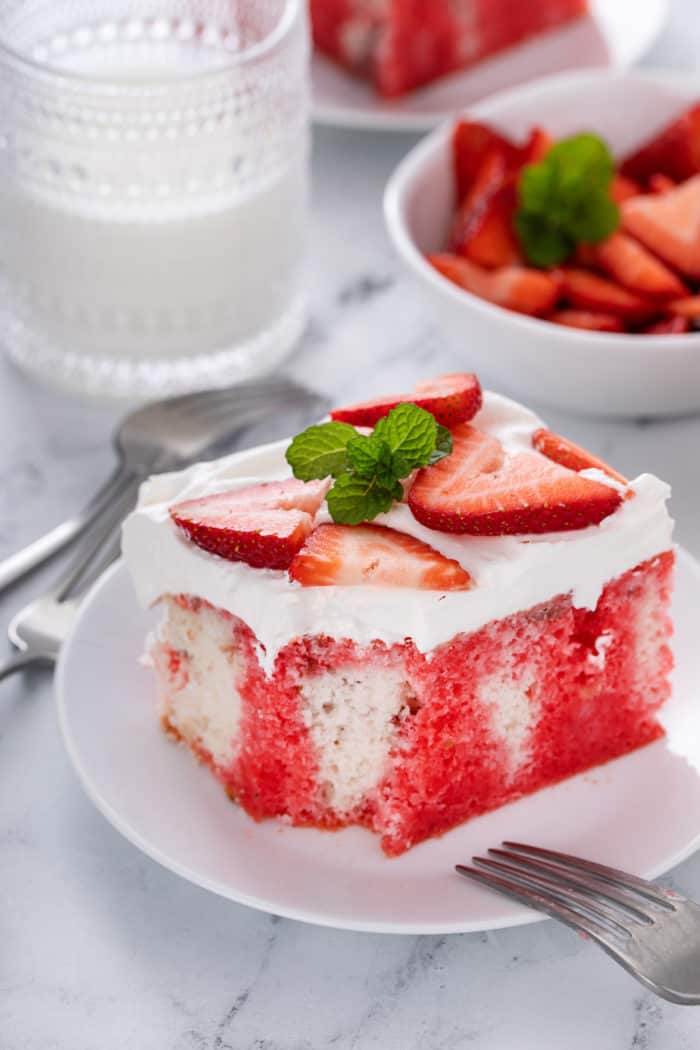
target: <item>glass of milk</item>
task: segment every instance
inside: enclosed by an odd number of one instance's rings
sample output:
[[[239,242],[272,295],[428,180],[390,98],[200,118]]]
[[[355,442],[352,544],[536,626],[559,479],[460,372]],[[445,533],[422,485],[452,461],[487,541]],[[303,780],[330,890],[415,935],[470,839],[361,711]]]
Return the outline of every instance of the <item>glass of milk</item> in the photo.
[[[229,382],[271,370],[290,351],[305,325],[304,254],[308,179],[308,27],[303,0],[0,0],[0,341],[23,369],[66,387],[96,394],[148,397]]]

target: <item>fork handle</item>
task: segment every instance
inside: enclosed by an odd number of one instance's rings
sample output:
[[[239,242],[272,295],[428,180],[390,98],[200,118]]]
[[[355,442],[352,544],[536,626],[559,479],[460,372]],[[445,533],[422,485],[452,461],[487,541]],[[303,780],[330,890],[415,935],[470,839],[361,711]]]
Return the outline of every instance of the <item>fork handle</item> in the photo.
[[[51,653],[33,652],[24,653],[20,652],[13,656],[6,662],[0,666],[0,682],[17,672],[21,671],[34,664],[45,666],[53,666],[55,662],[55,658]]]
[[[135,485],[142,480],[143,474],[127,467],[120,462],[110,477],[85,507],[82,512],[60,524],[41,537],[0,563],[0,593],[31,571],[45,562],[58,552],[67,546],[102,514],[105,508],[125,491],[129,485]]]

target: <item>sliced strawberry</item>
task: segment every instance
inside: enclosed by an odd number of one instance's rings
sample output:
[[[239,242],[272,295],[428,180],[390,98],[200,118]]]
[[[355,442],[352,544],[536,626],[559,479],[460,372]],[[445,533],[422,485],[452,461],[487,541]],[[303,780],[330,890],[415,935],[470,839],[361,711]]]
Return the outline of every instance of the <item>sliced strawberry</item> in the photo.
[[[589,311],[568,309],[570,310],[559,310],[545,318],[555,324],[591,331],[620,333],[624,331],[624,326],[620,318],[613,315]]]
[[[673,316],[661,320],[641,330],[643,334],[654,335],[681,334],[687,333],[690,329],[690,321],[686,318],[682,316]]]
[[[192,543],[209,552],[231,561],[242,561],[256,568],[286,569],[312,530],[314,518],[328,490],[329,483],[325,481],[306,482],[291,479],[285,482],[264,484],[182,502],[170,508],[171,518]]]
[[[455,127],[453,135],[453,149],[458,201],[462,201],[471,188],[486,155],[495,148],[505,156],[509,165],[519,163],[520,152],[514,144],[490,127],[473,121],[460,121]]]
[[[458,254],[464,255],[480,265],[491,267],[507,265],[519,261],[520,255],[514,231],[513,220],[517,204],[515,183],[510,174],[506,157],[502,150],[492,149],[486,156],[474,182],[459,208],[454,220],[452,234],[452,248]]]
[[[618,204],[631,197],[636,196],[642,193],[640,185],[633,180],[622,175],[618,174],[614,176],[611,187],[611,198]]]
[[[670,303],[668,308],[672,314],[686,319],[692,322],[700,319],[700,295],[696,295],[681,299]]]
[[[624,229],[667,263],[688,277],[700,281],[700,174],[662,195],[645,195],[625,201],[621,209]]]
[[[331,414],[332,419],[360,426],[373,426],[399,404],[406,403],[415,404],[431,413],[442,426],[452,426],[471,419],[481,407],[482,393],[480,383],[473,373],[458,373],[443,376],[418,383],[413,392],[389,396],[333,410]]]
[[[560,281],[557,275],[525,267],[511,266],[489,271],[459,256],[447,253],[428,256],[428,261],[447,279],[469,292],[491,302],[514,311],[537,316],[546,314],[552,311],[560,295]]]
[[[517,204],[516,192],[513,183],[509,183],[480,201],[476,208],[469,208],[463,204],[456,217],[453,232],[453,249],[459,254],[484,267],[491,269],[515,264],[522,260],[514,229],[513,220]]]
[[[586,270],[570,268],[562,270],[562,294],[575,308],[597,312],[607,313],[630,320],[642,321],[654,315],[659,310],[657,305],[642,297]]]
[[[554,140],[550,134],[544,129],[540,127],[534,127],[531,131],[528,141],[522,151],[522,164],[532,164],[539,163],[547,154],[554,144]]]
[[[677,181],[682,181],[700,172],[700,102],[666,127],[650,141],[625,159],[621,167],[622,173],[641,182],[645,182],[652,176],[658,173],[666,175]]]
[[[677,183],[672,179],[666,175],[660,173],[656,173],[648,178],[648,188],[651,193],[658,194],[662,194],[676,188]]]
[[[689,293],[688,289],[677,276],[635,239],[623,233],[616,232],[602,242],[590,248],[594,265],[603,270],[624,287],[641,295],[656,298],[677,298]]]
[[[440,591],[467,590],[473,585],[469,574],[455,561],[447,558],[426,544],[408,535],[389,528],[373,525],[348,526],[324,524],[314,531],[294,559],[289,570],[291,578],[304,586],[343,586],[370,585]]]
[[[605,462],[588,451],[565,438],[547,429],[540,429],[533,434],[532,443],[535,449],[551,460],[570,470],[579,471],[595,468],[604,472],[612,478],[625,485],[629,484],[627,479],[617,472]]]
[[[489,196],[504,185],[511,175],[513,166],[512,160],[505,148],[494,145],[485,155],[478,167],[468,191],[462,199],[463,203],[476,207],[481,199]]]
[[[577,529],[598,523],[617,509],[622,499],[620,492],[606,485],[586,478],[535,453],[520,453],[508,458],[498,440],[466,423],[453,430],[454,449],[451,455],[433,466],[420,471],[409,493],[409,505],[416,519],[429,528],[452,533],[479,535],[524,534]]]

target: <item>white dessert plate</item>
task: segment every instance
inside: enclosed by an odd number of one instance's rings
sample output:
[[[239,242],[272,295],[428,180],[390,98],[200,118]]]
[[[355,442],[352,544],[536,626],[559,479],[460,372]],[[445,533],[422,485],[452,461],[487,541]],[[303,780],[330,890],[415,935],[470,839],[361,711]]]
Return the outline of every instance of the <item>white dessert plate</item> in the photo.
[[[422,131],[430,129],[454,113],[488,95],[555,72],[595,66],[623,69],[628,67],[646,52],[663,27],[669,8],[669,0],[591,0],[591,16],[511,48],[463,73],[457,73],[394,102],[382,102],[370,84],[348,74],[322,55],[314,54],[312,66],[313,116],[317,123],[339,126],[391,131]]]
[[[229,899],[268,912],[316,924],[370,932],[439,934],[501,928],[537,921],[540,915],[465,881],[454,873],[453,866],[509,838],[586,856],[654,878],[689,856],[700,844],[700,648],[697,644],[697,609],[700,605],[700,565],[681,551],[674,611],[677,631],[674,694],[666,712],[667,738],[621,759],[509,805],[420,845],[398,859],[386,860],[374,835],[357,827],[334,833],[288,827],[274,820],[257,825],[230,801],[208,771],[165,737],[156,718],[151,673],[139,663],[146,633],[152,628],[157,614],[139,611],[125,568],[120,563],[101,581],[86,600],[71,639],[63,650],[56,675],[60,723],[70,758],[89,797],[114,827],[147,855],[187,880]]]

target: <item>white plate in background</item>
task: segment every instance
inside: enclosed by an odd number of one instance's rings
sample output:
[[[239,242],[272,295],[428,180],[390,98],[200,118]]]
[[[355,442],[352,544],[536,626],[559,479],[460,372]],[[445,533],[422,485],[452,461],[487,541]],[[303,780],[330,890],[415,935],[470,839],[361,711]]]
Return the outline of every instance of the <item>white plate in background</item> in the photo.
[[[563,70],[599,66],[621,69],[628,67],[647,51],[663,27],[669,11],[669,0],[591,0],[591,16],[536,37],[480,62],[466,72],[456,73],[391,103],[382,100],[368,82],[353,77],[321,54],[314,54],[312,69],[314,120],[320,124],[391,131],[421,131],[430,129],[459,110],[489,95],[532,79]]]
[[[665,712],[669,738],[480,817],[391,861],[382,854],[378,837],[359,827],[333,832],[292,828],[274,820],[257,824],[232,802],[210,772],[164,735],[156,716],[152,674],[138,662],[156,614],[139,611],[125,567],[120,563],[106,575],[83,604],[75,629],[61,656],[56,677],[60,723],[70,758],[89,797],[117,830],[150,857],[187,880],[224,897],[264,911],[320,925],[370,932],[439,934],[501,928],[537,921],[541,916],[458,877],[452,867],[510,838],[585,856],[647,876],[657,876],[690,855],[700,843],[700,648],[697,644],[697,610],[700,605],[700,564],[681,552],[674,609],[677,632],[674,695]]]

